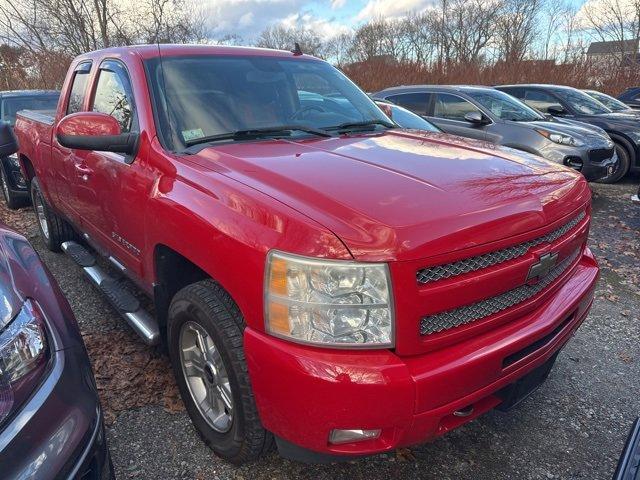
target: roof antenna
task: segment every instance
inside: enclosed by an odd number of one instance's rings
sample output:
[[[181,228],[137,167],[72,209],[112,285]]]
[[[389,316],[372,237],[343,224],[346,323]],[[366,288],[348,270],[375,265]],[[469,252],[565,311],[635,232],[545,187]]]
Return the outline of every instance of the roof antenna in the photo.
[[[303,55],[303,51],[302,51],[299,43],[295,41],[294,48],[292,51],[293,54],[297,56],[302,55]]]

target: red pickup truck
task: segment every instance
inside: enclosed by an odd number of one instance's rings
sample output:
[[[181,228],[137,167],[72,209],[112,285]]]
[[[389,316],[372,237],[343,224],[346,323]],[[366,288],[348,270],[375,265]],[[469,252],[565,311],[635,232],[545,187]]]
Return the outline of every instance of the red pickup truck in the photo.
[[[21,112],[15,130],[20,143],[19,160],[30,187],[42,237],[50,249],[66,251],[146,342],[166,344],[185,405],[198,431],[217,454],[237,464],[256,458],[275,442],[282,456],[318,461],[370,454],[428,441],[494,408],[510,409],[545,380],[558,353],[587,315],[592,301],[599,268],[586,244],[590,220],[590,190],[581,175],[537,157],[440,133],[401,130],[345,76],[327,63],[297,52],[225,47],[163,45],[110,49],[82,55],[72,62],[56,113]],[[122,278],[131,280],[154,301],[153,315],[123,286]]]

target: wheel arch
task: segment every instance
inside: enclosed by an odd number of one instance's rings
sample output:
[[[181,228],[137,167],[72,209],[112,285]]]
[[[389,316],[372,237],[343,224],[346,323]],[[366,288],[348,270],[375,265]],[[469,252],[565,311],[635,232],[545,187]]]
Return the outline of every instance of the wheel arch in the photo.
[[[612,132],[607,132],[608,134],[614,142],[619,143],[623,146],[629,155],[630,159],[630,167],[632,168],[638,166],[638,157],[636,154],[636,150],[633,146],[632,142],[626,137],[622,135]]]

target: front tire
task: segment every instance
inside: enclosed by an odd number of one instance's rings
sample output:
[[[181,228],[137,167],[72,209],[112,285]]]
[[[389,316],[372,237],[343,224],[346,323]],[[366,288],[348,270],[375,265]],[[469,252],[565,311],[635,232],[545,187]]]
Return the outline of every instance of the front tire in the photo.
[[[630,168],[631,160],[630,154],[626,147],[621,143],[615,140],[615,150],[618,157],[618,161],[614,168],[614,171],[610,174],[597,180],[597,183],[612,184],[617,182],[624,177]]]
[[[20,208],[26,206],[27,203],[25,198],[18,195],[12,191],[10,187],[8,177],[4,165],[0,165],[0,173],[2,184],[2,191],[7,207],[12,210],[15,210]]]
[[[236,304],[222,287],[212,280],[204,280],[185,287],[174,296],[168,311],[168,344],[170,358],[179,389],[189,415],[198,432],[210,448],[219,456],[234,464],[239,465],[256,459],[271,448],[274,437],[261,425],[250,383],[243,345],[244,320]]]
[[[31,198],[39,229],[42,240],[50,251],[57,252],[61,251],[61,244],[66,241],[74,240],[76,236],[74,231],[68,222],[51,210],[47,204],[36,176],[31,181]]]

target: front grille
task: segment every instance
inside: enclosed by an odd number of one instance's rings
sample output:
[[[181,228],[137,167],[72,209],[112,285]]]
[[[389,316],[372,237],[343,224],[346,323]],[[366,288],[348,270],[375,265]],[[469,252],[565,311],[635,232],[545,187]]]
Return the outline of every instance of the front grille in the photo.
[[[613,148],[608,149],[598,149],[590,150],[588,155],[591,162],[599,163],[609,159],[613,156],[614,152]]]
[[[420,324],[420,335],[426,335],[432,334],[476,321],[500,312],[528,300],[541,292],[549,286],[567,270],[580,253],[578,249],[554,268],[549,274],[533,285],[526,284],[488,299],[469,305],[422,318]]]
[[[579,224],[582,219],[585,218],[586,213],[582,211],[578,215],[568,222],[555,230],[545,235],[520,244],[485,254],[442,265],[420,269],[417,273],[417,281],[421,284],[425,284],[475,271],[505,262],[516,258],[525,255],[529,249],[543,243],[551,243],[563,236]]]

